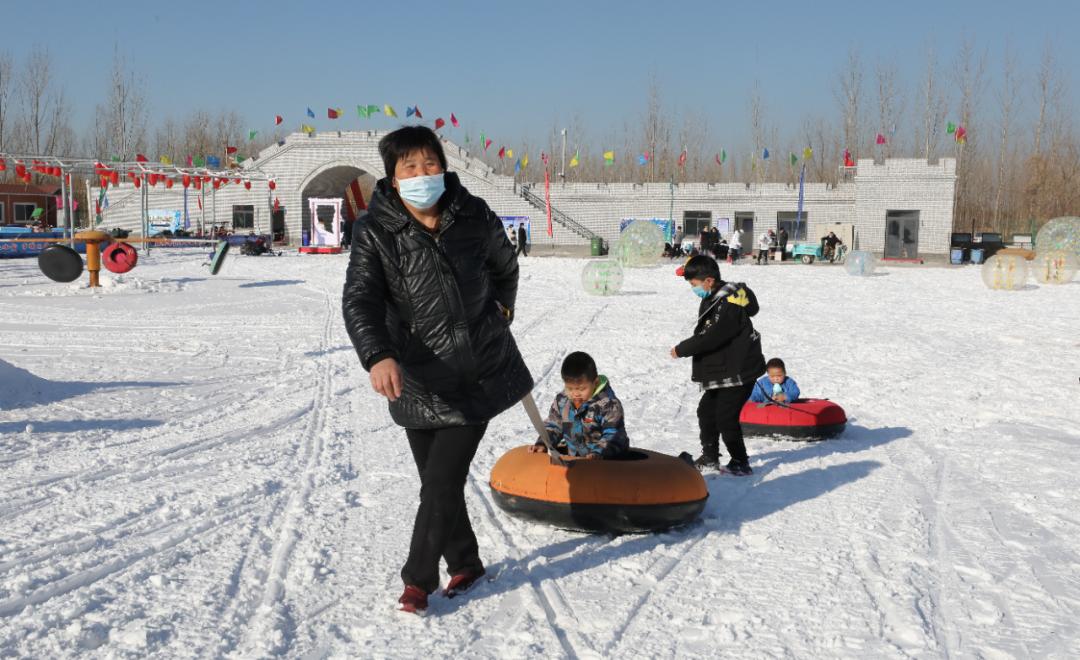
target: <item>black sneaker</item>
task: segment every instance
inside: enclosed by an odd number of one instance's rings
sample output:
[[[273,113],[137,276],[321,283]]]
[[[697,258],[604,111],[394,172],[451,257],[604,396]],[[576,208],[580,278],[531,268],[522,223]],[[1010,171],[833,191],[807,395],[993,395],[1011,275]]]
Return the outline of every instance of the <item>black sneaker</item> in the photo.
[[[738,461],[732,458],[725,467],[721,468],[721,472],[737,476],[749,476],[753,474],[753,471],[748,461]]]
[[[694,461],[694,465],[699,471],[703,471],[707,469],[719,469],[719,461],[716,456],[712,456],[705,454],[703,454]]]

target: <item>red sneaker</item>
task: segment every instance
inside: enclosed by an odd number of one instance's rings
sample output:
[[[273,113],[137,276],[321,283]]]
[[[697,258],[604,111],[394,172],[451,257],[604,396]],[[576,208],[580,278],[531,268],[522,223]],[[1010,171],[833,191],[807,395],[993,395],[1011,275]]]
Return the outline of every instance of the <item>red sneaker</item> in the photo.
[[[486,572],[482,567],[479,571],[465,571],[452,576],[444,592],[444,597],[451,598],[464,593],[470,589]]]
[[[421,589],[412,585],[406,585],[403,594],[399,599],[400,606],[399,610],[405,612],[418,614],[422,614],[426,611],[428,604],[428,595]]]

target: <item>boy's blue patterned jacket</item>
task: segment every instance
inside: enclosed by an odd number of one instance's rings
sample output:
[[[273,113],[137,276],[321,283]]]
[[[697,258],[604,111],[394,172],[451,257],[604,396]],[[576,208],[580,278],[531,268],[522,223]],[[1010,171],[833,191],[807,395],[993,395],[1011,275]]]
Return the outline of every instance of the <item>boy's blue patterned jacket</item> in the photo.
[[[600,376],[598,385],[591,398],[575,410],[569,398],[563,391],[557,395],[551,407],[545,425],[554,444],[565,444],[570,455],[584,456],[590,453],[598,454],[604,458],[613,457],[629,449],[629,440],[625,430],[622,404],[616,396],[605,376]]]

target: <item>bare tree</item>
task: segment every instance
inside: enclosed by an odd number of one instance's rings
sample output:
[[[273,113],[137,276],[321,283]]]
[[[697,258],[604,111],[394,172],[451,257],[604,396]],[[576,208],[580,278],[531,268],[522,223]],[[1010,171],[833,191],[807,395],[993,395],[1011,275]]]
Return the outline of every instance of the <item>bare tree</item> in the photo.
[[[102,158],[114,157],[123,160],[130,160],[139,152],[146,148],[147,109],[142,80],[132,71],[128,71],[123,57],[115,50],[106,103],[97,106],[93,150]]]
[[[14,87],[13,75],[14,63],[11,54],[7,52],[0,52],[0,151],[3,151],[9,147],[7,136],[12,117],[10,115],[11,100]]]
[[[1063,84],[1052,45],[1048,42],[1045,47],[1036,81],[1036,96],[1039,108],[1037,120],[1034,129],[1034,155],[1037,157],[1041,156],[1043,148],[1043,138],[1047,120],[1048,109],[1060,103],[1063,93]]]
[[[1018,78],[1016,68],[1015,55],[1011,48],[1006,47],[1004,58],[1001,86],[997,96],[1000,113],[1000,133],[993,214],[993,228],[1002,231],[1001,214],[1003,197],[1007,187],[1006,178],[1006,170],[1008,163],[1012,161],[1009,150],[1009,132],[1016,113],[1021,82]]]
[[[647,103],[645,115],[643,119],[642,142],[642,150],[649,153],[646,181],[654,182],[666,179],[668,173],[670,154],[671,126],[663,107],[662,92],[655,73],[650,75],[647,97]]]
[[[850,150],[854,158],[859,158],[861,137],[860,130],[860,116],[863,93],[862,84],[862,68],[859,54],[857,50],[853,48],[848,51],[848,57],[845,67],[839,75],[835,92],[837,98],[841,106],[842,128],[842,135],[845,148]]]
[[[875,68],[875,73],[877,88],[879,129],[887,138],[883,148],[883,154],[885,158],[892,157],[895,136],[903,110],[903,104],[897,80],[898,74],[894,64],[879,62]]]
[[[69,139],[71,132],[66,120],[66,110],[63,92],[54,90],[51,57],[47,49],[43,47],[35,47],[29,55],[19,80],[19,95],[22,102],[23,114],[20,120],[20,129],[24,136],[25,148],[38,155],[54,155],[61,141]]]
[[[765,162],[758,163],[758,158],[762,155],[766,145],[765,107],[761,96],[760,84],[756,82],[750,98],[750,121],[752,145],[751,162],[751,176],[760,183],[763,179]]]
[[[917,142],[922,152],[923,157],[928,161],[936,159],[936,152],[941,133],[941,129],[946,117],[946,107],[944,93],[938,79],[936,54],[932,46],[927,49],[925,73],[919,91],[919,99],[922,105],[921,125],[918,130]]]
[[[958,53],[953,74],[956,88],[959,94],[958,104],[960,124],[966,132],[965,142],[961,147],[958,157],[957,168],[956,216],[954,220],[954,225],[961,219],[965,227],[969,220],[974,231],[978,215],[984,210],[981,206],[985,191],[982,180],[975,181],[973,163],[978,163],[979,130],[975,125],[975,115],[985,84],[986,53],[977,54],[974,42],[969,38],[964,40]]]

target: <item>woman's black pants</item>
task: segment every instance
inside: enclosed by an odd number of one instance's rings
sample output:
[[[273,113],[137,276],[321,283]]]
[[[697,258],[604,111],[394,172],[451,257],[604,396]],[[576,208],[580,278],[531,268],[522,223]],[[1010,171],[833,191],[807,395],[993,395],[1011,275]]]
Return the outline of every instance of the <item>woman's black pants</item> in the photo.
[[[428,430],[405,429],[421,481],[420,501],[415,520],[408,558],[400,574],[404,583],[418,587],[431,594],[439,587],[439,559],[445,557],[450,575],[469,570],[478,571],[483,569],[476,538],[470,523],[464,496],[464,490],[471,462],[488,424]]]

